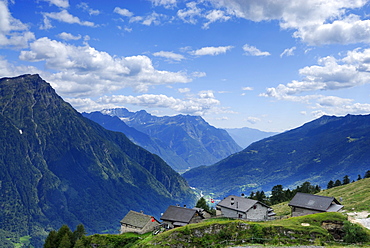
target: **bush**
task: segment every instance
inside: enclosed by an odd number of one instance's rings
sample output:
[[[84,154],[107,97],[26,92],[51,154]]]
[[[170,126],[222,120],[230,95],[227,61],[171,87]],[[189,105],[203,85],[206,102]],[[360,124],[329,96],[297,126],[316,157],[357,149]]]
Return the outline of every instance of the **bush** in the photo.
[[[345,220],[343,230],[344,228],[345,235],[343,239],[344,242],[353,244],[360,243],[364,243],[370,241],[368,233],[360,226],[356,224],[354,224],[348,221],[346,221]]]

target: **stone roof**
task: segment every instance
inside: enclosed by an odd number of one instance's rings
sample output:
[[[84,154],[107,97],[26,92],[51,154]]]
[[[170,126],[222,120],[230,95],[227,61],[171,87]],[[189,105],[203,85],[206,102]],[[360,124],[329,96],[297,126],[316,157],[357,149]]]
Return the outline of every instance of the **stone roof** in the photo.
[[[185,207],[174,206],[170,205],[160,219],[166,221],[177,222],[184,223],[188,224],[196,213],[198,211],[194,209],[185,208]]]
[[[291,206],[295,207],[299,207],[309,209],[325,212],[332,212],[340,210],[343,206],[333,197],[322,196],[303,193],[298,192],[290,202],[288,205]]]
[[[270,207],[265,204],[256,200],[251,199],[237,196],[233,195],[231,195],[225,198],[216,205],[219,206],[235,210],[239,211],[246,212],[256,204],[258,203],[269,208]]]
[[[153,217],[152,216],[130,210],[126,215],[120,222],[122,224],[130,225],[139,228],[143,228],[148,222],[152,220]],[[157,219],[156,221],[158,222]]]

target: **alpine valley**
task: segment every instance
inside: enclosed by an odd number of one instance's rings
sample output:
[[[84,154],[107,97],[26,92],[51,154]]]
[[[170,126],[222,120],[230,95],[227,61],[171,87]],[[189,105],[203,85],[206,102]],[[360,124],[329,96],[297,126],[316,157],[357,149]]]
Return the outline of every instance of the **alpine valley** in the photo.
[[[0,240],[7,241],[17,240],[22,236],[30,236],[32,245],[40,247],[49,230],[60,228],[64,224],[75,226],[82,223],[90,234],[107,232],[116,233],[121,219],[130,210],[143,211],[158,217],[171,204],[195,204],[195,196],[185,180],[159,157],[134,144],[122,133],[109,131],[92,121],[84,117],[58,96],[49,84],[36,75],[24,75],[18,77],[0,79],[0,121],[1,125],[0,140]]]
[[[291,188],[295,187],[306,181],[325,188],[330,180],[342,179],[347,175],[351,180],[355,180],[366,171],[370,169],[370,115],[348,115],[344,117],[324,116],[295,129],[255,142],[242,151],[231,156],[211,166],[204,166],[193,169],[183,174],[191,186],[195,187],[208,193],[213,193],[215,197],[221,197],[231,194],[239,194],[244,193],[248,194],[252,191],[260,190],[269,191],[274,185],[280,185]]]
[[[180,173],[192,168],[203,165],[211,165],[230,155],[243,150],[225,130],[216,128],[208,124],[202,117],[198,116],[182,115],[158,117],[150,114],[143,110],[136,112],[131,112],[123,108],[106,109],[99,112],[87,113],[83,113],[84,116],[95,121],[104,127],[110,130],[122,132],[135,143],[160,156],[173,168]]]
[[[169,205],[180,204],[195,206],[196,196],[192,187],[215,198],[221,198],[230,194],[248,194],[252,191],[261,190],[268,191],[276,185],[292,188],[307,181],[325,188],[328,182],[348,176],[353,180],[359,175],[370,169],[370,115],[348,115],[344,117],[324,116],[295,129],[278,134],[257,132],[262,139],[251,144],[255,140],[239,139],[247,130],[224,130],[213,127],[200,117],[181,115],[170,117],[156,117],[144,111],[131,112],[126,109],[108,109],[97,112],[80,114],[61,98],[50,85],[37,75],[25,75],[17,77],[0,79],[0,123],[2,127],[0,133],[0,246],[5,247],[23,237],[31,238],[31,244],[40,248],[48,232],[60,228],[64,223],[71,227],[83,224],[89,234],[98,233],[118,233],[119,222],[129,210],[142,211],[158,218]],[[234,141],[232,137],[242,146],[248,145],[244,150]]]

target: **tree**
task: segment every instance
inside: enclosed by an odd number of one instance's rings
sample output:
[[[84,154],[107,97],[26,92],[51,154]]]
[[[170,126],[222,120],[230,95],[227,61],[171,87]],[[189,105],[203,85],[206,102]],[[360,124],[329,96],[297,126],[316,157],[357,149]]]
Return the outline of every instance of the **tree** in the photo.
[[[359,173],[357,180],[358,181],[362,179],[361,175]]]
[[[73,232],[72,237],[72,243],[74,244],[86,234],[86,232],[83,224],[79,224],[78,226],[77,224],[76,230]]]
[[[67,233],[65,233],[65,234],[61,240],[61,242],[59,244],[58,248],[70,248],[72,247],[71,238],[69,234]]]
[[[366,171],[366,172],[364,176],[364,178],[370,178],[370,170]]]
[[[351,183],[350,182],[350,180],[348,175],[345,175],[343,178],[343,185]]]
[[[327,189],[333,188],[334,186],[334,181],[330,180],[327,185]]]
[[[53,230],[49,232],[49,234],[46,239],[43,247],[46,248],[56,248],[58,247],[57,238],[57,232],[54,230]]]
[[[272,188],[271,193],[270,201],[272,205],[277,204],[286,200],[285,192],[282,185],[277,185]]]
[[[334,187],[341,186],[342,184],[340,180],[338,179],[337,179],[334,184]]]
[[[206,201],[202,196],[197,202],[196,205],[197,208],[201,208],[208,212],[210,211],[210,207],[208,205]]]

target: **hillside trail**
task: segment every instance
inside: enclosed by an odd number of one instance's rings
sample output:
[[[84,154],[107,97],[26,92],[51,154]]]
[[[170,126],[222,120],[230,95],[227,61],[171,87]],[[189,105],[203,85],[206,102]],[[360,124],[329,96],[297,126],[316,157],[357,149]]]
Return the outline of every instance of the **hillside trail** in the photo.
[[[368,229],[370,229],[370,216],[368,211],[363,211],[361,212],[351,212],[347,213],[348,217],[348,219],[350,222],[360,224]]]

